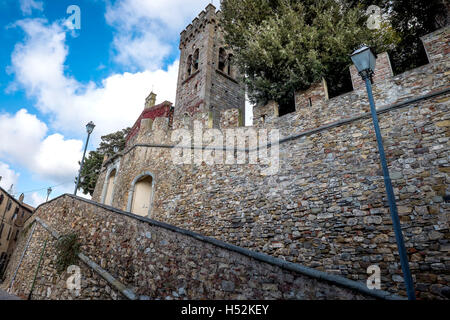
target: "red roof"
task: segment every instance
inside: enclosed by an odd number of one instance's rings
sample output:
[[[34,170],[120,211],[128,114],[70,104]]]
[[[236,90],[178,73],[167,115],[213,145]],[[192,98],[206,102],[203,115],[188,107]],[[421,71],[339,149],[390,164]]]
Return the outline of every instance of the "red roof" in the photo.
[[[168,101],[167,101],[162,102],[162,103],[143,110],[141,114],[132,127],[130,132],[127,137],[127,143],[134,136],[139,132],[140,128],[141,120],[144,119],[151,119],[153,120],[158,117],[169,117],[171,113],[172,103]]]

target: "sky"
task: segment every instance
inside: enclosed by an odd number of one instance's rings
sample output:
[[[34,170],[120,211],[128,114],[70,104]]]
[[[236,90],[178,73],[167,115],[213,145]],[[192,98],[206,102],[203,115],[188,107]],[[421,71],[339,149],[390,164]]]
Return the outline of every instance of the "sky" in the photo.
[[[45,201],[48,187],[52,187],[51,199],[61,194],[74,192],[74,179],[77,174],[86,138],[85,125],[92,120],[96,125],[88,145],[88,150],[96,150],[101,136],[132,125],[142,111],[145,98],[152,89],[157,93],[157,103],[167,100],[175,102],[176,84],[179,59],[179,33],[209,4],[208,0],[0,0],[0,165],[1,187],[8,191],[13,184],[13,192],[17,198],[23,192],[27,203],[36,206]],[[78,6],[81,19],[73,19],[76,11],[68,10],[72,4]]]

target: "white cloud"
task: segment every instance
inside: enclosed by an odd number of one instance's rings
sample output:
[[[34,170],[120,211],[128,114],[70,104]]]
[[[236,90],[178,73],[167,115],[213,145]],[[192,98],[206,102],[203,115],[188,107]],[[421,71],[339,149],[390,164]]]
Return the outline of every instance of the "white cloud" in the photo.
[[[46,137],[48,127],[34,115],[29,114],[26,109],[21,109],[15,115],[7,114],[0,114],[0,128],[2,128],[2,133],[0,136],[0,157],[7,160],[24,166],[39,177],[53,181],[59,182],[71,179],[75,176],[78,169],[78,162],[81,158],[82,140],[65,140],[63,136],[59,134],[54,134]]]
[[[46,196],[41,195],[36,192],[34,192],[30,194],[32,195],[25,195],[25,197],[24,202],[30,205],[35,208],[46,201]]]
[[[23,15],[31,15],[33,10],[39,11],[43,11],[43,3],[42,1],[32,0],[20,0],[20,8],[22,12]]]
[[[0,175],[2,178],[0,182],[0,185],[3,189],[8,190],[12,184],[17,185],[18,177],[19,179],[19,174],[17,173],[9,167],[9,165],[0,161]]]
[[[114,34],[113,46],[117,54],[116,61],[129,67],[130,65],[142,69],[153,70],[159,67],[164,58],[169,53],[174,40],[178,40],[180,32],[197,16],[199,12],[205,8],[210,1],[202,0],[155,0],[150,1],[144,0],[118,0],[112,4],[108,4],[105,16],[106,21],[118,31]]]
[[[81,158],[82,141],[78,140],[64,140],[63,136],[59,134],[54,134],[45,138],[40,145],[39,149],[33,159],[33,163],[31,165],[33,171],[53,181],[67,181],[73,178],[76,174],[79,167],[78,162]]]
[[[0,136],[0,157],[5,158],[9,160],[18,162],[22,164],[28,162],[30,155],[37,154],[40,142],[44,138],[47,131],[47,126],[33,115],[29,114],[26,109],[21,109],[14,115],[6,114],[0,114],[0,128],[2,128],[2,133]]]
[[[171,49],[170,46],[165,44],[153,34],[149,33],[145,33],[134,38],[131,34],[121,35],[114,38],[113,45],[118,54],[115,57],[115,61],[123,65],[127,65],[131,69],[135,70],[139,69],[152,70],[158,69],[161,65],[164,58],[169,54]]]
[[[85,124],[91,120],[97,125],[94,131],[94,141],[98,141],[100,136],[123,128],[132,125],[142,110],[145,98],[154,85],[154,90],[158,95],[158,102],[165,100],[174,102],[178,72],[178,61],[176,61],[165,70],[144,71],[135,73],[114,74],[104,79],[99,86],[92,82],[85,84],[79,82],[75,79],[64,74],[65,67],[64,63],[68,53],[68,49],[65,43],[66,37],[65,29],[58,23],[48,24],[46,20],[40,19],[27,19],[15,23],[25,31],[26,37],[24,42],[16,45],[12,57],[12,65],[10,69],[15,73],[16,82],[23,87],[28,95],[37,99],[37,106],[40,111],[50,115],[52,127],[66,134],[75,134],[85,137]]]

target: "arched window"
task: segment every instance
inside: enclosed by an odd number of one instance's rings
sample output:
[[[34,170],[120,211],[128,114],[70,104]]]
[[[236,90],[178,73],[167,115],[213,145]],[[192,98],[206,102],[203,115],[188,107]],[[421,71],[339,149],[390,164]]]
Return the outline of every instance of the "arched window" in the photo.
[[[199,64],[199,49],[196,49],[193,56],[193,71],[194,71],[198,70]]]
[[[233,55],[231,54],[228,55],[227,70],[227,74],[230,76],[232,76],[232,63]]]
[[[227,59],[227,57],[226,52],[224,48],[220,48],[219,51],[219,58],[218,69],[223,72],[225,72],[226,65]]]
[[[109,175],[107,179],[106,193],[105,195],[104,204],[108,205],[112,205],[113,197],[114,185],[116,174],[116,169],[113,169]]]
[[[192,72],[192,55],[189,55],[186,63],[187,71],[187,76],[190,76]]]
[[[130,188],[128,201],[127,210],[137,215],[144,216],[150,216],[152,200],[153,200],[154,186],[154,178],[150,172],[145,172],[134,179]]]

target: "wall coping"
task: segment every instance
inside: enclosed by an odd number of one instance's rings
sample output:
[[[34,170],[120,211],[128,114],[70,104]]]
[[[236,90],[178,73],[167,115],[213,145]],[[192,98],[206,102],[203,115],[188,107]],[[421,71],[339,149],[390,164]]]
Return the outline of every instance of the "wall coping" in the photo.
[[[184,229],[162,222],[148,218],[136,215],[130,212],[123,211],[110,206],[98,203],[94,201],[69,194],[63,194],[47,202],[43,203],[36,208],[36,212],[42,206],[63,198],[67,197],[87,203],[110,211],[114,213],[122,215],[177,233],[191,237],[203,242],[208,243],[221,248],[242,254],[248,257],[291,271],[319,280],[356,291],[373,297],[378,299],[389,300],[406,300],[406,298],[392,294],[386,291],[374,289],[368,289],[363,283],[348,279],[338,275],[334,275],[280,259],[272,256],[247,249],[234,245],[188,230]]]

